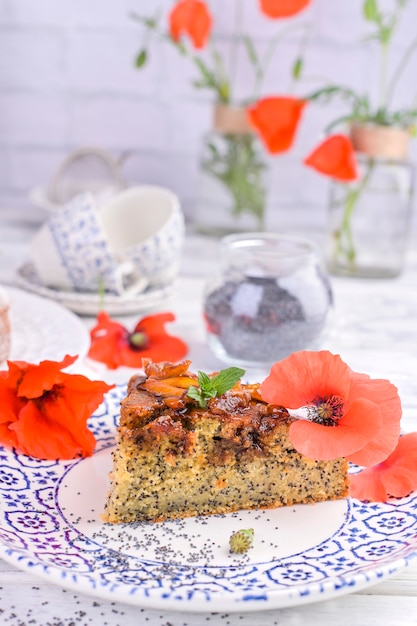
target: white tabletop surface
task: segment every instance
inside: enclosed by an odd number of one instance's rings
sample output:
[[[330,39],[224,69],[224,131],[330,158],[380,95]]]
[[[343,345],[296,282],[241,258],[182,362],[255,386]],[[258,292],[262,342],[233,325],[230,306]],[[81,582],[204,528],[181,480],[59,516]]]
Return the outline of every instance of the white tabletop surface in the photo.
[[[69,591],[22,571],[0,559],[0,624],[15,626],[88,626],[131,626],[140,624],[152,626],[238,626],[295,626],[307,624],[311,626],[353,626],[397,626],[417,624],[417,559],[407,567],[380,583],[351,594],[306,605],[273,610],[242,613],[186,613],[141,608]],[[417,430],[417,377],[409,376],[410,372],[417,372],[417,247],[414,237],[404,273],[398,279],[377,281],[332,278],[335,301],[334,318],[322,346],[340,354],[353,368],[375,376],[388,378],[398,386],[403,403],[403,427],[408,430]],[[201,297],[205,277],[212,271],[218,257],[216,241],[189,235],[185,248],[181,275],[168,308],[176,314],[175,331],[190,344],[190,357],[198,369],[215,370],[219,363],[206,347],[201,314]],[[16,270],[27,258],[27,243],[37,224],[20,213],[0,210],[0,284],[13,285]],[[123,383],[127,375],[123,370],[111,374],[100,370],[92,375]],[[83,322],[89,329],[94,321],[93,317],[83,317]],[[139,317],[134,315],[124,319],[127,326]],[[88,372],[87,366],[83,363],[81,368]]]

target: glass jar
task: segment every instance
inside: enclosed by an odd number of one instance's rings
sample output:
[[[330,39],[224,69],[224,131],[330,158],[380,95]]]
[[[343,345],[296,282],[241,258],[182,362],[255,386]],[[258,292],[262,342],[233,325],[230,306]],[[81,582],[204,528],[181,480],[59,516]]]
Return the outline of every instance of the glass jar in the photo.
[[[271,233],[251,233],[224,237],[221,241],[221,265],[219,273],[207,282],[204,297],[204,314],[208,343],[215,355],[223,361],[246,368],[268,366],[298,350],[317,348],[327,323],[332,303],[332,291],[327,275],[323,270],[314,243],[304,239]]]
[[[245,108],[222,105],[217,105],[214,114],[214,129],[203,138],[201,155],[199,165],[197,194],[193,223],[196,230],[201,233],[213,236],[223,236],[229,233],[258,230],[264,229],[266,197],[267,158],[263,146],[248,124]]]
[[[399,148],[388,141],[387,131],[398,135],[390,128],[382,129],[384,142],[373,142],[375,131],[382,131],[378,128],[360,128],[357,133],[362,139],[364,130],[368,131],[359,147],[371,153],[356,153],[359,171],[359,179],[351,183],[331,182],[326,245],[326,257],[328,270],[333,274],[369,278],[390,278],[398,276],[403,269],[412,210],[412,203],[414,179],[413,165],[405,158],[401,158],[405,149],[401,144]],[[387,156],[378,156],[383,148]]]

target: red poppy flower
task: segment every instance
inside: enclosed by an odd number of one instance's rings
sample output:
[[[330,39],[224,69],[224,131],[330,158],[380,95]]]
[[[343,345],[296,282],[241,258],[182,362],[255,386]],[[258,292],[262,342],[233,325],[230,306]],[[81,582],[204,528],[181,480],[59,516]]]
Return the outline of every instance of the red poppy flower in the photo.
[[[148,316],[139,321],[131,333],[123,325],[113,319],[105,312],[100,312],[97,317],[97,324],[90,330],[91,344],[88,356],[92,359],[106,364],[109,369],[115,369],[121,366],[136,368],[142,368],[142,358],[148,358],[155,362],[168,360],[174,362],[182,359],[187,353],[188,349],[186,344],[179,338],[169,335],[165,329],[165,323],[175,321],[175,316],[171,313],[161,313]],[[131,340],[136,337],[142,340],[142,345],[135,347]]]
[[[260,7],[264,14],[272,18],[283,18],[290,17],[302,11],[310,4],[310,0],[260,0]]]
[[[0,372],[0,441],[4,444],[14,447],[17,452],[37,458],[50,460],[65,459],[91,455],[95,447],[95,439],[87,424],[87,420],[102,402],[105,393],[113,387],[101,381],[93,381],[81,375],[66,373],[62,371],[77,359],[67,355],[61,362],[43,361],[37,365],[29,364],[25,362],[8,362],[8,371]]]
[[[401,405],[397,390],[394,385],[385,380],[371,379],[366,375],[352,372],[352,378],[351,397],[365,397],[379,406],[381,411],[382,420],[382,427],[377,437],[373,439],[366,444],[359,450],[353,453],[348,456],[349,461],[358,465],[369,466],[383,461],[387,456],[395,447],[397,443],[400,431],[400,420],[402,412]]]
[[[344,456],[349,460],[360,459],[362,465],[371,465],[383,461],[394,449],[398,440],[401,414],[401,406],[396,387],[386,380],[372,380],[367,375],[354,373],[340,357],[327,351],[314,352],[300,351],[273,365],[270,374],[261,385],[261,397],[269,403],[281,405],[294,411],[294,417],[300,416],[290,426],[289,434],[291,442],[298,451],[308,457],[319,460],[328,460]]]
[[[350,139],[347,135],[337,134],[329,137],[313,150],[308,157],[304,160],[304,164],[311,167],[320,173],[341,181],[352,181],[357,179],[359,175],[355,153]]]
[[[171,37],[178,42],[182,34],[187,34],[190,38],[195,48],[200,49],[204,47],[210,34],[212,22],[212,18],[208,8],[203,0],[180,0],[172,9],[169,16],[169,26]]]
[[[404,497],[417,489],[417,433],[411,433],[400,437],[396,449],[381,463],[373,467],[367,468],[358,473],[350,475],[350,496],[363,500],[374,501],[386,501],[389,496]]]
[[[253,106],[248,109],[248,117],[251,124],[257,131],[269,152],[273,154],[283,152],[287,150],[292,146],[298,126],[302,111],[306,104],[306,100],[302,100],[292,97],[267,97],[259,101]]]

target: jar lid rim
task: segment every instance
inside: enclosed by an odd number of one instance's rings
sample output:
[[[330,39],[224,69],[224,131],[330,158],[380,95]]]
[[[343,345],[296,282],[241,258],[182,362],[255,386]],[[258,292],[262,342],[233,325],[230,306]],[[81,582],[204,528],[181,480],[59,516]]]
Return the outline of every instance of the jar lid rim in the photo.
[[[281,253],[287,255],[293,254],[297,256],[301,254],[309,255],[317,253],[317,246],[313,241],[299,236],[276,233],[256,232],[251,233],[237,234],[227,235],[221,239],[221,246],[226,250],[242,250],[240,251],[262,250],[273,253]],[[294,244],[294,250],[289,250],[279,249],[279,244]]]

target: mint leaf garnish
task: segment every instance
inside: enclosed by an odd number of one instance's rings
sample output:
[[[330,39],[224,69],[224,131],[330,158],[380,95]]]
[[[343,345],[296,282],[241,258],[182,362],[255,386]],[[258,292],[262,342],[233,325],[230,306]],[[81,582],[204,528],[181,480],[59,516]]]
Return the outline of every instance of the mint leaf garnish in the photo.
[[[201,408],[205,408],[207,404],[207,400],[223,394],[227,391],[235,386],[235,385],[245,373],[245,370],[235,367],[230,367],[220,371],[216,376],[211,378],[204,372],[198,372],[198,381],[199,387],[191,386],[188,388],[187,395],[197,401]]]
[[[203,399],[202,393],[199,387],[195,386],[190,386],[188,389],[187,396],[199,402],[200,406],[205,407],[205,404],[200,404],[202,403]]]
[[[234,386],[240,379],[245,373],[245,370],[235,367],[231,367],[220,371],[217,375],[210,379],[209,378],[211,385],[213,385],[217,392],[216,395],[221,395]]]

